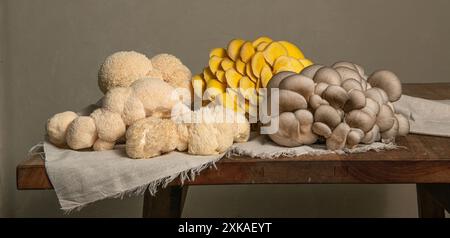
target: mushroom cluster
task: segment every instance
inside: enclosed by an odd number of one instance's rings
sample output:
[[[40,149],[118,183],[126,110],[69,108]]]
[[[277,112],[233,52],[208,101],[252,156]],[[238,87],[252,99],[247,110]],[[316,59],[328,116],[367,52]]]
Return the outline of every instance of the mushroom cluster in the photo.
[[[240,112],[249,112],[251,107],[256,110],[258,101],[257,98],[259,92],[258,88],[265,88],[274,74],[283,71],[290,71],[298,73],[306,67],[313,64],[310,60],[306,58],[300,48],[288,41],[277,41],[264,36],[251,41],[247,41],[242,39],[232,39],[225,48],[215,48],[210,51],[209,56],[208,66],[203,69],[203,72],[192,77],[192,84],[194,93],[197,99],[204,100],[205,104],[210,102]]]
[[[129,127],[126,133],[126,152],[133,159],[150,158],[175,150],[180,151],[186,151],[190,154],[199,155],[209,155],[223,153],[235,142],[244,142],[248,140],[250,133],[250,125],[244,115],[222,107],[223,106],[207,107],[203,107],[196,111],[192,111],[184,105],[175,109],[174,117],[170,118],[149,117],[138,121]]]
[[[176,91],[185,102],[191,100],[191,71],[176,57],[169,54],[158,54],[150,59],[143,54],[133,51],[119,51],[107,57],[98,72],[98,84],[101,91],[105,94],[101,101],[101,106],[88,115],[79,115],[75,112],[69,111],[55,114],[47,122],[46,128],[49,141],[56,146],[63,147],[67,146],[72,149],[77,150],[92,148],[94,150],[108,150],[113,148],[118,141],[122,140],[128,127],[139,120],[148,117],[170,117],[172,108],[180,101],[172,97]],[[177,90],[179,88],[188,90]]]
[[[134,81],[129,87],[116,87],[109,90],[103,98],[102,103],[102,107],[94,110],[90,115],[80,116],[74,112],[68,111],[56,114],[47,121],[47,130],[49,141],[58,146],[62,147],[66,145],[75,150],[86,149],[91,147],[96,151],[113,149],[117,141],[125,135],[126,128],[137,121],[150,116],[157,117],[165,117],[170,116],[171,110],[177,101],[170,98],[175,89],[167,83],[157,78],[145,78]]]
[[[394,73],[386,70],[379,70],[367,77],[362,66],[349,62],[338,62],[329,67],[317,64],[306,67],[299,75],[293,72],[281,72],[273,76],[268,85],[269,89],[278,87],[279,91],[278,103],[279,107],[278,113],[271,113],[272,121],[279,121],[279,128],[277,132],[268,136],[277,144],[289,147],[315,143],[320,138],[325,139],[327,148],[331,150],[339,150],[345,148],[355,148],[359,143],[369,144],[379,140],[385,143],[393,142],[396,136],[405,136],[409,131],[409,120],[402,115],[395,112],[392,102],[396,101],[401,97],[402,91],[400,80]],[[266,100],[271,100],[269,92]]]

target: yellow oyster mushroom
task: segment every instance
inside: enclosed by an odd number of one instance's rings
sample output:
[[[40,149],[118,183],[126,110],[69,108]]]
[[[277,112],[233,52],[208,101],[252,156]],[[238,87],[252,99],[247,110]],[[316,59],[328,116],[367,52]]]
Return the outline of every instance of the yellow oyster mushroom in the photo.
[[[227,49],[227,53],[230,59],[231,59],[234,61],[236,61],[238,59],[240,51],[240,49],[245,42],[244,40],[240,39],[235,39],[229,42]]]
[[[285,56],[288,55],[287,52],[286,48],[284,46],[277,42],[273,42],[269,44],[263,52],[264,57],[267,62],[272,66],[274,64],[275,60],[281,56]]]
[[[287,51],[288,55],[289,56],[290,56],[297,59],[304,59],[305,57],[302,51],[295,45],[294,44],[287,41],[278,41],[278,43],[279,43],[285,47]]]
[[[218,57],[223,58],[227,56],[227,51],[223,48],[214,48],[214,49],[210,51],[209,57],[212,58],[213,56],[217,56]]]
[[[262,43],[264,43],[268,44],[272,42],[273,40],[270,38],[265,36],[261,36],[263,37],[260,37],[253,41],[252,44],[255,48],[256,47]]]

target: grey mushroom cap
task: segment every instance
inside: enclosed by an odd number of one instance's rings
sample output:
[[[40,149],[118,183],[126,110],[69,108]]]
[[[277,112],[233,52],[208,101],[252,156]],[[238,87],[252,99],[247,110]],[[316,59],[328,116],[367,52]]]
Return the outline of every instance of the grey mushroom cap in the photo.
[[[388,97],[385,91],[379,88],[374,87],[365,91],[365,94],[367,98],[370,98],[376,101],[377,102],[381,105],[386,104],[388,101]]]
[[[268,88],[279,88],[280,96],[277,104],[280,108],[279,113],[271,117],[280,120],[280,131],[268,136],[276,143],[285,146],[295,146],[313,143],[319,138],[325,139],[327,148],[331,150],[339,150],[345,148],[354,148],[361,143],[369,144],[378,141],[386,143],[394,141],[396,136],[403,136],[409,133],[410,127],[408,118],[395,112],[392,102],[398,100],[401,96],[401,85],[396,75],[389,71],[384,70],[376,71],[368,77],[362,67],[351,62],[340,61],[330,67],[316,64],[306,67],[299,75],[292,72],[281,72],[275,75],[269,83]]]
[[[365,75],[365,71],[363,67],[357,64],[354,64],[354,67],[355,65],[357,71],[362,78],[365,79],[368,77]]]
[[[363,89],[363,91],[365,91],[371,88],[372,88],[370,84],[368,83],[366,79],[364,79],[360,81],[361,85],[361,86]]]
[[[369,76],[368,81],[371,86],[379,88],[385,91],[387,95],[390,102],[393,102],[398,100],[401,96],[402,92],[402,88],[401,83],[397,76],[392,72],[387,70],[380,70],[373,73],[373,74]]]
[[[349,79],[344,80],[341,85],[341,87],[345,89],[347,91],[351,91],[349,90],[356,89],[362,91],[363,91],[363,87],[362,87],[360,82],[357,80],[353,78],[349,78]]]
[[[349,98],[348,94],[347,93],[342,87],[334,85],[328,86],[322,95],[323,99],[324,99],[329,102],[330,105],[336,108],[342,108],[345,104]]]
[[[389,106],[385,105],[381,105],[380,110],[378,114],[376,119],[376,123],[380,129],[380,132],[384,132],[388,130],[394,125],[395,117],[394,113]]]
[[[376,117],[379,112],[380,108],[380,105],[374,100],[370,98],[366,98],[366,103],[365,107],[361,109],[363,111],[373,116],[374,117]]]
[[[347,61],[339,61],[335,63],[332,66],[333,68],[344,67],[354,70],[357,70],[356,65],[352,63]]]
[[[343,108],[344,111],[347,112],[358,109],[361,109],[365,107],[366,105],[366,99],[365,95],[362,91],[355,89],[348,91],[348,96],[349,98],[345,104]]]
[[[322,99],[319,95],[315,94],[313,94],[309,99],[309,104],[313,110],[316,110],[319,106],[323,105],[327,105],[329,104],[326,100]]]
[[[353,148],[357,146],[362,140],[364,136],[364,132],[360,129],[355,128],[351,128],[350,132],[348,133],[346,143],[348,148]]]
[[[341,77],[338,72],[334,69],[330,67],[321,67],[316,73],[313,79],[315,81],[314,82],[318,83],[323,82],[332,85],[340,85],[342,80]]]
[[[410,126],[409,121],[406,117],[401,114],[395,114],[395,116],[397,119],[399,124],[398,135],[399,136],[405,136],[409,133],[410,129]]]
[[[354,128],[358,128],[366,132],[370,131],[374,125],[376,121],[376,118],[369,114],[361,110],[354,110],[349,112],[345,118],[345,122],[351,127]]]
[[[350,131],[351,128],[345,123],[340,123],[333,131],[331,135],[326,141],[327,148],[331,150],[339,150],[344,148],[346,143],[347,136]]]
[[[314,118],[315,122],[320,122],[324,123],[330,127],[330,129],[334,129],[341,121],[341,117],[336,109],[328,105],[320,105],[316,110],[314,114]]]
[[[323,93],[330,85],[326,83],[322,82],[315,84],[315,88],[314,93],[320,96],[322,96]]]
[[[317,64],[313,64],[303,69],[300,74],[312,79],[314,78],[314,76],[318,70],[324,67],[324,65]]]
[[[331,136],[332,132],[329,126],[328,127],[325,123],[319,122],[314,122],[312,127],[312,131],[316,134],[324,137],[325,138],[329,138]]]
[[[381,133],[382,142],[385,143],[389,143],[395,141],[395,137],[397,136],[399,128],[399,123],[396,117],[394,117],[394,123],[392,127],[389,130],[382,132]]]
[[[279,88],[279,83],[284,79],[287,77],[295,74],[295,72],[286,71],[282,71],[274,75],[270,80],[267,86],[268,89],[275,88]]]
[[[370,144],[378,140],[379,140],[380,134],[379,129],[377,125],[374,125],[372,129],[368,132],[367,131],[364,137],[363,137],[361,142],[366,144]]]
[[[359,74],[356,70],[350,69],[346,67],[338,67],[334,69],[340,74],[340,75],[343,81],[350,78],[355,79],[358,81],[360,81],[362,80],[360,75]]]
[[[290,112],[285,112],[280,114],[278,118],[279,122],[279,128],[277,132],[273,134],[269,134],[268,136],[275,142],[280,145],[285,146],[298,146],[299,144],[291,138],[293,133],[298,130],[298,122],[295,117],[294,113]]]
[[[293,91],[300,94],[308,101],[309,101],[309,97],[314,93],[315,86],[313,80],[305,76],[297,74],[295,74],[287,77],[282,80],[279,84],[279,88],[288,90]]]
[[[285,112],[280,114],[279,119],[279,130],[273,134],[269,134],[269,137],[275,142],[280,145],[289,147],[302,145],[305,144],[311,144],[317,141],[317,136],[312,131],[313,115],[307,110],[297,110],[295,113],[291,112]]]
[[[279,109],[280,113],[283,112],[295,111],[299,109],[306,109],[308,105],[306,99],[301,95],[295,92],[289,90],[281,89],[279,91]]]

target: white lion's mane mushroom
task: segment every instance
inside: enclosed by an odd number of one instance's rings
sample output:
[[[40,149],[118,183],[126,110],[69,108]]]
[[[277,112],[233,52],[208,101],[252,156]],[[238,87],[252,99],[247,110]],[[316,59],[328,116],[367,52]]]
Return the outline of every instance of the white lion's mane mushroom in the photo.
[[[47,131],[50,142],[58,146],[63,146],[66,144],[72,149],[85,149],[90,147],[94,150],[105,150],[112,149],[119,139],[125,136],[126,127],[147,116],[161,117],[169,115],[176,101],[171,98],[174,88],[170,85],[162,80],[161,79],[140,79],[135,81],[128,87],[117,87],[110,89],[102,99],[102,106],[92,112],[89,116],[94,123],[94,131],[87,131],[92,128],[91,121],[84,117],[81,120],[75,112],[66,112],[57,114],[50,118],[47,124]],[[77,120],[75,125],[69,126],[70,122]],[[70,133],[66,133],[70,127]]]
[[[191,79],[191,72],[188,67],[185,66],[176,56],[169,54],[158,54],[151,58],[152,65],[154,69],[158,70],[161,74],[164,81],[168,83],[172,86],[176,88],[178,87],[182,88],[191,89],[190,83]]]
[[[138,80],[134,83],[131,86],[136,96],[142,103],[144,107],[147,117],[151,116],[162,117],[166,117],[170,116],[171,110],[176,102],[174,98],[172,98],[172,94],[174,91],[174,87],[163,81],[162,80],[150,78],[151,79],[144,79]]]
[[[114,142],[124,135],[126,130],[126,126],[121,117],[120,114],[106,110],[106,109],[101,108],[94,111],[90,116],[94,119],[97,129],[98,137],[103,140],[111,142]]]
[[[124,88],[118,87],[120,88],[115,88],[110,90],[105,96],[103,102],[103,108],[112,112],[118,113],[122,118],[125,124],[128,126],[140,119],[145,118],[146,114],[143,104],[135,94],[132,88]]]
[[[76,150],[89,148],[93,146],[97,138],[96,126],[94,121],[92,117],[86,116],[80,116],[73,120],[68,127],[66,137],[67,145],[71,148]]]
[[[248,121],[243,117],[233,114],[229,117],[233,121],[219,121],[218,119],[226,115],[225,111],[232,112],[220,106],[212,108],[204,107],[196,111],[180,115],[180,118],[172,118],[175,119],[149,117],[138,121],[129,127],[126,134],[126,151],[129,156],[136,159],[145,158],[151,158],[174,150],[183,151],[187,150],[189,154],[204,155],[218,154],[224,152],[235,142],[243,142],[248,140],[250,131],[250,126]],[[190,121],[184,121],[185,119]]]
[[[102,92],[105,93],[109,90],[116,87],[126,87],[130,86],[133,82],[139,79],[146,77],[147,73],[153,69],[151,61],[144,55],[140,53],[133,51],[121,51],[113,54],[107,57],[104,62],[101,66],[98,73],[98,85]]]
[[[138,121],[129,127],[126,134],[126,152],[128,156],[135,159],[150,158],[169,152],[173,151],[178,148],[187,149],[187,142],[180,139],[185,137],[180,136],[179,132],[186,131],[178,128],[186,125],[176,123],[172,120],[154,117],[149,117]]]
[[[280,114],[272,117],[279,116],[280,130],[276,133],[268,136],[275,142],[284,146],[296,146],[311,143],[316,140],[312,134],[326,139],[328,149],[337,150],[345,148],[354,148],[360,143],[369,144],[381,140],[386,143],[393,142],[396,136],[403,136],[409,133],[409,120],[401,114],[396,114],[392,103],[401,97],[401,84],[398,78],[394,73],[385,70],[377,71],[368,77],[362,67],[350,62],[340,61],[329,67],[321,65],[312,65],[305,68],[299,75],[291,72],[280,72],[273,77],[273,81],[269,81],[269,88],[279,88],[281,93],[279,100]],[[308,124],[311,117],[304,111],[308,111],[312,114],[312,125]],[[296,113],[301,111],[305,118],[296,117]],[[299,132],[301,127],[307,129],[301,133]]]
[[[49,140],[49,141],[55,145],[60,146],[64,146],[66,143],[66,139],[65,141],[67,129],[72,121],[79,116],[75,112],[69,111],[65,111],[67,112],[58,113],[51,117],[47,122],[46,128]]]
[[[95,142],[93,146],[93,149],[96,151],[112,150],[114,148],[115,144],[115,142],[104,141],[104,140],[98,138]]]

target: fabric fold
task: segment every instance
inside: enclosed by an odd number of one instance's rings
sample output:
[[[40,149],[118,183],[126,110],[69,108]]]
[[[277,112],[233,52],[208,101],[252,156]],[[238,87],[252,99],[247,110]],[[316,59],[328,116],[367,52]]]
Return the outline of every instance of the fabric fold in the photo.
[[[431,100],[403,95],[400,100],[394,103],[395,112],[402,114],[408,118],[410,123],[410,133],[415,134],[430,135],[435,136],[450,137],[450,100]]]

